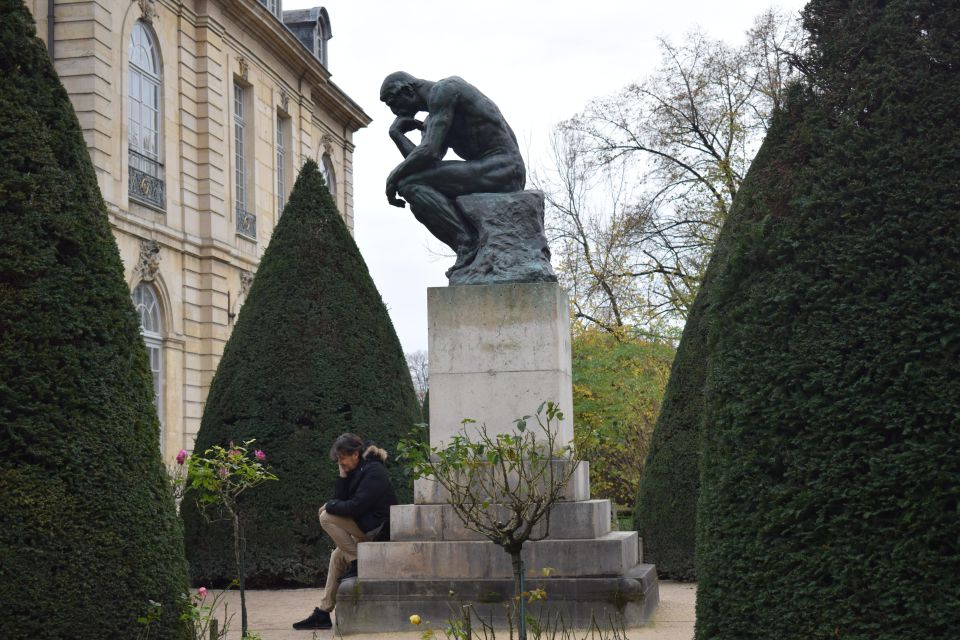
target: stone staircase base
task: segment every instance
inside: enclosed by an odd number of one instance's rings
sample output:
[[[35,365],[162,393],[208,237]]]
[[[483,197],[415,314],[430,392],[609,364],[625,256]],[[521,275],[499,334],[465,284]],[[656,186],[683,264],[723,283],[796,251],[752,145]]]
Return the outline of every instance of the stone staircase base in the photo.
[[[514,590],[513,579],[495,578],[477,579],[366,579],[361,577],[346,580],[339,586],[336,611],[337,629],[343,635],[413,630],[408,618],[415,613],[440,632],[449,622],[463,616],[461,606],[469,604],[475,614],[473,621],[474,629],[479,628],[478,617],[498,629],[506,628],[510,601]],[[560,624],[559,628],[586,629],[595,623],[602,629],[642,626],[653,616],[659,602],[658,584],[654,565],[638,564],[622,575],[605,577],[547,578],[527,578],[526,589],[543,588],[547,598],[525,605],[528,613],[544,628]],[[397,629],[397,620],[410,627]]]

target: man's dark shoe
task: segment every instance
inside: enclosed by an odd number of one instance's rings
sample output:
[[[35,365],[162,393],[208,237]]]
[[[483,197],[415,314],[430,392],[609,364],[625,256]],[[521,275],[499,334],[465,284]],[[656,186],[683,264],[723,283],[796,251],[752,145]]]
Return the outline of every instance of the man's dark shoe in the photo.
[[[307,618],[293,624],[293,629],[297,630],[324,629],[331,629],[333,625],[329,612],[323,611],[316,607],[312,614]]]
[[[354,578],[358,576],[358,567],[357,560],[353,560],[350,564],[344,573],[338,578],[338,582],[342,582],[347,579]]]

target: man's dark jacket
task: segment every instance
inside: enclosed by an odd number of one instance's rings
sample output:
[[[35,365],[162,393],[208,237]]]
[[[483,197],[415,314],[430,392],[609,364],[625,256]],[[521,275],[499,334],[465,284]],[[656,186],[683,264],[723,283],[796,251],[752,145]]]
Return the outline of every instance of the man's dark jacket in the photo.
[[[389,540],[389,524],[390,506],[397,504],[397,497],[383,462],[386,453],[375,447],[368,447],[362,457],[360,464],[344,478],[337,478],[335,486],[334,497],[326,503],[326,511],[334,515],[352,518],[361,530],[369,534],[383,525],[382,529],[378,531],[375,540]]]

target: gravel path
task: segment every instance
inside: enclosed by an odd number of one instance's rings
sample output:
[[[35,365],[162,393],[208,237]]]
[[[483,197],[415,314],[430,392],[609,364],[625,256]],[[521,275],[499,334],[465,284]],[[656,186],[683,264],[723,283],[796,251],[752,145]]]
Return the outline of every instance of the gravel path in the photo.
[[[297,589],[291,590],[248,591],[246,595],[250,629],[261,633],[263,640],[313,640],[315,633],[317,640],[332,640],[337,637],[333,631],[294,631],[291,626],[293,622],[305,618],[318,602],[322,589]],[[662,581],[659,586],[660,596],[660,605],[651,623],[644,627],[627,630],[628,640],[692,640],[694,630],[696,585]],[[372,634],[345,636],[346,640],[420,640],[420,632],[412,625],[406,624],[395,633]],[[235,613],[231,626],[230,640],[240,640],[239,593],[231,590],[221,601],[227,603],[231,613]],[[441,629],[437,629],[437,640],[443,640],[444,636]],[[502,640],[509,640],[505,631]]]

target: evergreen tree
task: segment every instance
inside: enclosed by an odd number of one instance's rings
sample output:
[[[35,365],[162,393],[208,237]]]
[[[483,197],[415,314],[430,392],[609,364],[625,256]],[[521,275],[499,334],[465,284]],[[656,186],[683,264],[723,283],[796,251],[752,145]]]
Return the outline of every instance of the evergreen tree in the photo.
[[[684,581],[696,580],[695,551],[696,508],[699,491],[699,430],[702,419],[706,348],[705,340],[706,324],[703,319],[707,286],[703,286],[692,306],[671,369],[669,378],[650,441],[649,449],[641,477],[634,515],[634,526],[643,540],[645,560],[656,565],[658,577]]]
[[[711,318],[704,416],[698,547],[697,638],[715,640],[842,638],[880,640],[951,637],[960,618],[960,452],[957,423],[960,412],[960,85],[960,6],[937,0],[886,2],[813,0],[803,12],[812,52],[800,61],[807,80],[791,96],[749,174],[750,198],[739,193],[723,236],[728,258],[711,287]]]
[[[405,359],[386,309],[359,251],[337,211],[315,162],[306,162],[263,259],[213,381],[194,450],[201,453],[212,445],[255,438],[280,481],[268,483],[241,497],[247,537],[247,585],[251,587],[314,586],[323,583],[332,544],[318,524],[318,508],[332,496],[338,467],[328,458],[333,440],[343,432],[354,432],[393,452],[396,443],[419,419],[419,410]],[[236,577],[230,530],[224,523],[206,523],[188,493],[182,506],[187,533],[187,547],[193,580],[222,585]],[[412,481],[399,465],[387,463],[401,502],[412,500]]]
[[[187,630],[179,618],[178,596],[186,590],[186,568],[180,527],[159,450],[159,428],[147,358],[117,248],[76,116],[22,0],[0,0],[0,283],[0,503],[3,512],[0,539],[0,636],[5,639],[136,638],[142,628],[136,619],[147,614],[151,599],[161,605],[159,619],[151,625],[151,638],[184,638]]]

